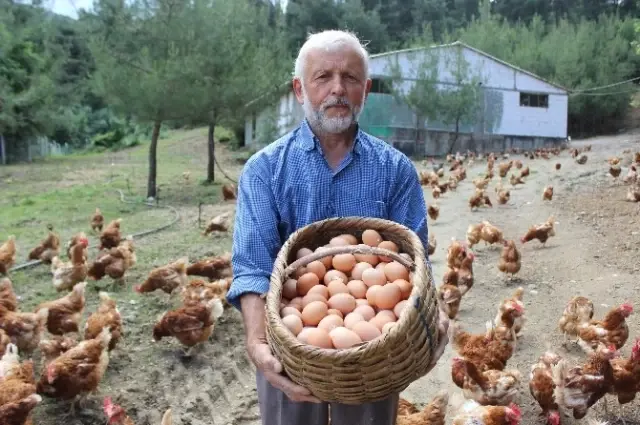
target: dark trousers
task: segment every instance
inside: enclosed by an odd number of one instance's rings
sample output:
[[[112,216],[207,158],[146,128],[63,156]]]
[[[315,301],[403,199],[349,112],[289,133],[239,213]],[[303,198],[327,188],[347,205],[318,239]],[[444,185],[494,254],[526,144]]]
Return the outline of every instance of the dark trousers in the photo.
[[[331,425],[395,425],[399,395],[393,395],[386,399],[381,401],[359,405],[350,405],[335,403],[320,403],[296,402],[290,401],[284,393],[271,385],[259,370],[256,375],[259,404],[262,425],[327,425],[331,415]]]

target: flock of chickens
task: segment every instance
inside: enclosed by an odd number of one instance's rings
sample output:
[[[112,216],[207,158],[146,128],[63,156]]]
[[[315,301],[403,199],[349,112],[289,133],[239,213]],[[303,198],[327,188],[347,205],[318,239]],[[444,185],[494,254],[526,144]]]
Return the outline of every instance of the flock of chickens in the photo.
[[[88,239],[84,231],[74,235],[66,246],[67,263],[61,259],[61,240],[50,225],[47,237],[29,253],[28,258],[51,266],[53,287],[59,292],[68,291],[63,297],[39,304],[33,312],[21,311],[13,286],[8,274],[15,262],[17,247],[13,235],[0,248],[0,284],[0,425],[32,425],[31,412],[44,396],[60,400],[71,401],[72,414],[77,404],[81,407],[89,394],[96,390],[108,369],[110,352],[116,348],[124,333],[122,319],[115,302],[106,292],[99,292],[100,303],[96,311],[92,312],[81,327],[85,304],[85,295],[88,279],[98,281],[109,275],[116,287],[123,287],[127,271],[137,263],[132,237],[123,238],[120,231],[121,219],[112,220],[107,226],[101,211],[97,209],[91,219],[90,226],[99,236],[98,254],[92,262],[88,261]],[[176,338],[189,356],[194,348],[201,347],[211,336],[217,319],[222,315],[226,304],[225,296],[231,281],[231,254],[226,253],[222,256],[207,258],[190,265],[185,257],[167,265],[153,269],[142,284],[133,286],[137,293],[146,293],[161,290],[168,294],[181,293],[182,306],[164,314],[155,324],[152,331],[154,340],[170,337]],[[103,409],[110,425],[134,425],[123,409],[107,397],[104,401]],[[227,214],[213,219],[205,233],[226,229]],[[39,379],[35,378],[35,363],[32,356],[36,351],[40,351],[41,366]],[[235,199],[235,187],[223,187],[224,199]],[[172,424],[171,411],[167,409],[161,425]],[[188,276],[207,277],[189,280]],[[31,357],[25,361],[20,359],[24,356]]]
[[[450,343],[458,355],[452,359],[451,376],[454,384],[462,389],[466,402],[452,421],[453,425],[517,425],[522,419],[521,409],[513,403],[523,377],[517,369],[508,369],[507,364],[515,351],[525,323],[524,289],[520,286],[510,298],[502,301],[498,307],[495,318],[486,322],[486,333],[472,334],[464,331],[456,319],[462,299],[474,285],[473,264],[475,257],[471,249],[482,241],[485,245],[500,244],[502,249],[497,268],[512,278],[521,268],[521,255],[514,240],[505,239],[502,231],[488,221],[468,226],[465,241],[452,240],[447,252],[447,267],[438,290],[439,306],[452,320],[449,330]],[[633,344],[629,358],[619,352],[629,338],[629,329],[625,320],[634,310],[629,302],[611,309],[601,320],[594,319],[594,304],[588,299],[578,295],[569,301],[557,325],[567,340],[572,339],[588,355],[583,364],[572,365],[560,355],[551,351],[544,352],[531,367],[529,382],[530,393],[541,408],[541,414],[549,425],[561,424],[562,409],[569,411],[575,419],[583,419],[591,407],[608,394],[616,396],[621,406],[634,400],[640,388],[640,338]],[[450,176],[443,184],[444,164],[436,165],[429,160],[435,171],[420,171],[422,185],[431,186],[433,199],[439,199],[444,192],[455,190],[460,182],[467,177],[463,163],[471,164],[481,158],[469,152],[466,157],[459,154],[448,157]],[[404,399],[400,400],[397,425],[444,425],[448,401],[447,392],[441,392],[421,411]],[[487,156],[486,176],[473,180],[476,190],[469,200],[471,211],[484,206],[493,207],[485,191],[494,174],[495,154]],[[519,240],[523,244],[536,239],[544,246],[550,237],[556,236],[553,215],[545,222],[531,227]],[[511,186],[524,184],[530,170],[519,161],[504,161],[498,165],[499,175],[504,180],[513,166],[521,171],[510,175]],[[640,162],[640,153],[636,153],[624,182],[630,184],[627,199],[636,202],[640,200],[636,167]],[[547,158],[560,154],[560,149],[540,150],[524,153],[527,159]],[[621,173],[620,157],[609,158],[609,172],[616,180]],[[507,204],[511,193],[499,182],[496,189],[499,204]],[[585,164],[588,146],[582,152],[573,148],[570,153],[578,164]],[[439,208],[435,202],[427,207],[431,220],[438,220]],[[542,200],[552,200],[553,186],[544,187]],[[429,243],[429,255],[435,253],[436,241],[431,233]],[[560,170],[562,164],[556,163],[555,169]]]
[[[87,281],[111,277],[116,288],[123,287],[127,272],[137,262],[133,238],[121,236],[121,218],[107,223],[98,208],[91,218],[90,227],[99,237],[98,254],[92,261],[88,260],[89,240],[83,231],[71,238],[65,248],[68,261],[61,260],[61,241],[51,225],[47,236],[27,257],[50,265],[54,289],[68,293],[59,299],[42,303],[32,312],[21,311],[8,274],[15,261],[17,249],[14,237],[10,237],[0,248],[0,300],[0,424],[30,425],[32,410],[44,396],[62,400],[82,401],[97,388],[108,368],[110,352],[116,348],[124,333],[121,317],[115,302],[106,292],[99,292],[100,304],[88,317],[82,327]],[[568,304],[558,324],[565,337],[572,337],[589,356],[583,364],[572,366],[558,354],[546,351],[531,369],[529,388],[548,424],[560,425],[562,408],[572,411],[574,418],[583,418],[591,406],[608,394],[616,394],[621,405],[632,401],[640,388],[640,340],[633,345],[630,357],[624,359],[619,352],[630,336],[625,320],[634,310],[628,302],[613,309],[601,320],[594,320],[593,302],[583,297],[574,297]],[[485,334],[476,335],[463,331],[458,321],[450,325],[450,342],[459,355],[453,359],[451,377],[469,401],[453,420],[453,424],[517,425],[521,419],[521,409],[513,403],[521,377],[518,371],[507,367],[525,323],[523,290],[519,287],[513,296],[500,303],[494,320],[487,322]],[[161,290],[171,296],[181,294],[181,306],[164,314],[153,326],[153,338],[175,337],[189,354],[208,340],[226,305],[225,296],[232,278],[230,253],[189,264],[185,257],[152,270],[145,281],[133,288],[138,294]],[[500,229],[487,221],[469,225],[465,242],[453,240],[447,251],[447,268],[438,291],[439,305],[452,320],[456,319],[463,298],[473,286],[473,247],[481,242],[503,245],[497,268],[512,278],[521,268],[521,255],[514,240],[506,239]],[[469,153],[448,157],[450,175],[444,183],[444,164],[420,175],[421,184],[430,186],[434,200],[455,189],[466,177],[465,160],[468,166],[484,157]],[[444,424],[449,395],[442,391],[422,411],[401,398],[397,417],[397,425]],[[505,161],[498,164],[499,182],[495,188],[498,205],[510,200],[510,191],[501,184],[513,167],[521,171],[511,174],[509,181],[512,186],[524,184],[530,168],[519,161],[508,160],[508,154],[504,154]],[[472,180],[476,190],[469,200],[471,210],[494,206],[485,190],[494,177],[496,154],[488,154],[486,176]],[[550,217],[546,222],[532,226],[520,240],[522,244],[538,239],[543,245],[555,235],[554,218]],[[110,425],[134,425],[123,409],[107,397],[104,401],[104,411]],[[636,166],[631,165],[624,181],[629,184],[628,201],[640,201]],[[230,212],[212,219],[203,234],[229,230]],[[559,148],[524,153],[529,160],[560,155]],[[21,356],[32,356],[38,349],[41,354],[40,377],[35,380],[34,359],[21,360]],[[609,172],[616,180],[621,173],[620,158],[610,158]],[[583,152],[572,148],[571,154],[579,165],[586,163],[588,147]],[[236,190],[232,184],[222,187],[224,200],[236,199]],[[437,220],[440,208],[435,202],[427,207],[431,220]],[[542,195],[543,200],[552,200],[554,187],[546,186]],[[436,241],[432,234],[429,241],[429,255],[435,253]],[[168,409],[161,425],[171,425],[171,413]],[[640,153],[636,153],[633,162],[640,164]]]

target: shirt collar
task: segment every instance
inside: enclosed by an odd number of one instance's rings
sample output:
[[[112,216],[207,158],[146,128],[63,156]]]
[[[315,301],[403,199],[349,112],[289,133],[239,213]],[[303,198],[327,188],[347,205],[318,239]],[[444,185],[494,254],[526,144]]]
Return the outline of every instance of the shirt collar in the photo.
[[[320,152],[321,150],[319,140],[312,131],[307,119],[305,118],[301,125],[297,140],[301,148],[306,151],[310,151],[317,147]],[[358,125],[353,147],[351,150],[357,154],[361,154],[362,144],[362,140],[364,136],[362,129]]]

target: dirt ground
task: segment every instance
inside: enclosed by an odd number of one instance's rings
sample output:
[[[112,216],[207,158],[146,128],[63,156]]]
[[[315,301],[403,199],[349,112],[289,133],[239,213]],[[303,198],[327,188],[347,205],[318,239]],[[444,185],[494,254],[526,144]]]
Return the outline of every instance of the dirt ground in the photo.
[[[530,225],[543,222],[551,215],[555,215],[557,235],[542,249],[536,241],[523,246],[518,242],[522,255],[522,268],[515,281],[509,283],[496,267],[500,249],[476,246],[475,285],[463,301],[459,319],[467,331],[482,332],[485,321],[494,316],[498,303],[520,286],[524,286],[527,323],[517,350],[508,365],[524,374],[520,393],[516,400],[523,410],[523,425],[542,424],[538,408],[528,391],[529,369],[542,352],[549,349],[575,360],[585,358],[577,348],[562,347],[562,336],[557,330],[557,322],[567,301],[574,295],[585,295],[594,301],[597,317],[601,317],[610,307],[628,300],[635,303],[640,287],[638,249],[640,238],[640,205],[624,202],[626,187],[612,182],[605,161],[608,156],[621,154],[624,149],[640,150],[640,136],[624,135],[572,143],[577,147],[592,143],[593,148],[586,165],[578,165],[566,152],[549,160],[523,160],[532,169],[525,185],[512,190],[509,204],[471,213],[466,202],[473,189],[471,181],[485,169],[484,161],[468,169],[468,177],[455,192],[443,195],[437,202],[441,208],[439,220],[430,222],[429,230],[437,238],[438,246],[432,260],[436,281],[440,282],[444,269],[444,254],[451,238],[464,239],[467,226],[485,219],[502,228],[507,238],[519,239]],[[128,411],[138,425],[158,425],[165,410],[172,407],[175,425],[256,425],[260,423],[253,367],[245,355],[242,319],[238,312],[229,307],[217,325],[210,343],[192,359],[184,357],[175,341],[152,342],[151,331],[158,313],[172,307],[162,294],[151,294],[142,298],[130,292],[118,295],[126,332],[124,343],[113,353],[107,374],[84,414],[73,418],[64,416],[68,411],[68,405],[47,400],[36,410],[34,424],[105,425],[100,404],[103,396],[110,395]],[[451,388],[450,405],[460,404],[461,392],[451,383],[450,368],[453,351],[449,346],[437,367],[428,375],[412,384],[401,396],[422,406],[442,388]],[[194,224],[197,216],[193,209],[183,210],[183,221],[168,234],[178,246],[171,248],[190,256],[206,254],[191,251],[188,242],[180,240],[181,230]],[[168,242],[167,235],[158,234],[139,240],[137,251],[144,255],[145,248]],[[211,254],[230,249],[230,239],[226,237],[213,240]],[[553,183],[555,190],[554,201],[542,202],[542,187]],[[635,313],[629,320],[632,338],[640,334],[640,317]],[[626,410],[627,418],[640,420],[640,404],[636,401]],[[233,204],[220,204],[206,212],[206,216],[233,209]],[[100,285],[96,285],[86,307],[94,312]],[[51,279],[47,269],[29,274],[29,279]],[[150,267],[132,271],[131,282],[143,278]],[[589,415],[604,418],[600,402]],[[488,191],[494,201],[495,178]],[[424,190],[427,203],[434,202],[429,191]],[[22,295],[27,304],[32,296],[25,290]],[[553,170],[556,162],[563,164],[560,171]],[[159,266],[163,262],[154,258],[151,262]],[[628,160],[623,165],[623,175],[627,172]],[[563,424],[574,424],[573,419],[567,418]],[[613,413],[617,413],[616,403],[611,403]],[[630,344],[622,350],[627,356]],[[523,159],[518,154],[511,159]],[[425,167],[417,162],[418,170]]]

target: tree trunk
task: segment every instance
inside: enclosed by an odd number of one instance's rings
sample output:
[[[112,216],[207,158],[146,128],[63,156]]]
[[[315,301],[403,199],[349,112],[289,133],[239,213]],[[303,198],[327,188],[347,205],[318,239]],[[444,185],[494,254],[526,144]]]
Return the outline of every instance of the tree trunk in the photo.
[[[7,157],[5,140],[2,134],[0,134],[0,151],[1,163],[2,165],[6,165],[7,161]]]
[[[149,169],[148,182],[147,197],[156,198],[157,193],[156,190],[157,161],[157,145],[159,137],[162,121],[158,120],[154,122],[151,143],[149,149]]]
[[[207,177],[206,181],[209,183],[213,183],[215,178],[215,145],[214,134],[216,123],[215,113],[212,111],[209,123],[208,136],[208,156]]]

